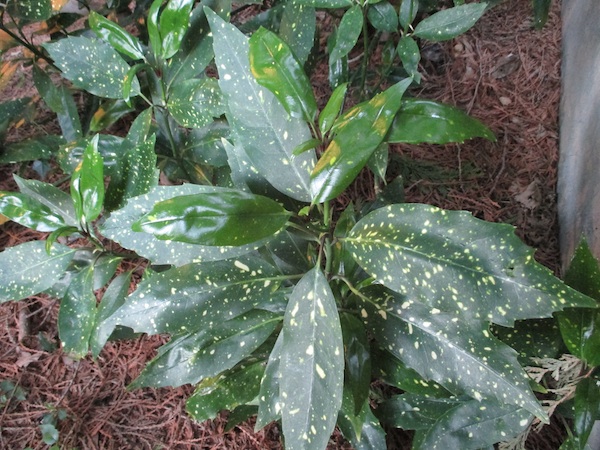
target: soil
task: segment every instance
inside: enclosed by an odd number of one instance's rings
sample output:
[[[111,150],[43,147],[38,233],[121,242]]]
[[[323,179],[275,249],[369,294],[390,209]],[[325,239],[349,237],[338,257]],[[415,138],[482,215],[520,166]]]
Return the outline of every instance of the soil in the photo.
[[[548,24],[540,31],[532,30],[530,1],[507,0],[487,14],[470,32],[456,39],[431,48],[422,63],[423,83],[415,95],[455,105],[486,123],[497,135],[497,143],[476,139],[461,145],[435,146],[393,146],[392,169],[404,176],[407,201],[429,203],[445,208],[467,210],[482,219],[513,224],[518,235],[528,244],[536,248],[535,257],[558,275],[559,257],[555,186],[558,157],[558,109],[560,93],[560,50],[561,40],[560,2],[554,2]],[[61,449],[281,449],[279,430],[275,424],[255,433],[252,421],[227,429],[227,412],[215,420],[197,424],[185,414],[185,401],[193,387],[127,390],[126,386],[132,381],[166,338],[159,336],[143,336],[135,340],[109,343],[97,360],[72,361],[58,349],[56,322],[58,302],[54,299],[41,295],[23,301],[0,304],[0,381],[8,380],[24,390],[24,400],[13,399],[0,407],[0,449],[47,448],[41,439],[40,424],[44,416],[63,409],[67,416],[58,422]],[[565,431],[556,423],[529,437],[527,449],[557,449]],[[36,238],[37,234],[10,222],[0,225],[0,250]],[[374,196],[371,177],[366,172],[350,189],[350,197],[361,198]],[[20,76],[25,81],[0,92],[2,100],[23,96],[26,90],[28,73],[24,68]],[[15,190],[10,174],[23,169],[16,166],[6,166],[0,169],[0,190]],[[389,432],[388,443],[390,449],[410,448],[410,434]],[[55,126],[40,110],[30,128],[50,130]],[[26,125],[12,129],[9,139],[17,142],[28,135]],[[351,448],[337,432],[330,442],[330,449]],[[326,88],[316,90],[327,96]]]

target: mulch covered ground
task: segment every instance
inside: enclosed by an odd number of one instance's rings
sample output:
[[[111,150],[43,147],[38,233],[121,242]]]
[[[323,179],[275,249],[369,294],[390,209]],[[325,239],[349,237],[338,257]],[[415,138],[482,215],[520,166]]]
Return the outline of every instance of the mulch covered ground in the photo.
[[[467,111],[491,127],[498,139],[496,143],[477,139],[461,145],[435,146],[393,146],[392,171],[405,177],[407,201],[429,203],[449,209],[464,209],[485,220],[512,223],[526,243],[537,248],[536,258],[556,272],[559,268],[555,187],[558,156],[558,110],[560,91],[560,3],[555,1],[549,22],[542,31],[532,31],[530,1],[508,0],[484,17],[473,30],[455,40],[430,48],[423,62],[423,85],[414,95],[450,103]],[[58,347],[56,324],[58,304],[55,299],[39,296],[27,300],[0,305],[0,381],[8,380],[24,390],[24,400],[14,398],[0,406],[0,449],[48,448],[41,440],[40,422],[45,415],[64,409],[67,417],[58,422],[61,449],[281,449],[278,428],[274,425],[255,433],[251,421],[227,430],[226,414],[217,420],[199,424],[193,422],[184,414],[185,400],[193,389],[189,386],[173,389],[142,389],[129,392],[126,388],[166,338],[155,336],[108,344],[97,360],[74,361],[63,355]],[[35,234],[11,222],[0,225],[0,250],[36,238]],[[561,427],[553,426],[529,438],[528,447],[538,449],[557,449],[560,445]],[[374,195],[370,176],[366,173],[351,188],[349,197],[362,198]],[[0,190],[15,189],[10,174],[19,168],[10,166],[0,169]],[[409,434],[389,433],[389,448],[397,449],[409,447]],[[350,448],[339,435],[331,440],[330,449]],[[26,131],[17,128],[9,138],[21,140]],[[3,99],[13,98],[15,91],[0,93]],[[41,122],[37,128],[53,126]]]

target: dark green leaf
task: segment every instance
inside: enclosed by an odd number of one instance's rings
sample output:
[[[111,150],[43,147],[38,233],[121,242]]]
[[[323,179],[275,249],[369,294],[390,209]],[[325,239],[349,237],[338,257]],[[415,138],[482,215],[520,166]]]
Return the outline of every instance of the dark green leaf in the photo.
[[[170,264],[178,266],[192,262],[221,260],[248,253],[260,247],[264,242],[259,242],[247,246],[231,247],[216,247],[159,240],[150,234],[133,232],[131,228],[134,222],[150,211],[156,203],[183,195],[200,194],[217,192],[218,188],[208,186],[188,185],[180,186],[157,186],[147,194],[129,199],[125,207],[112,213],[109,219],[103,224],[101,233],[105,236],[157,264]]]
[[[167,59],[171,58],[179,49],[189,25],[191,8],[194,4],[194,0],[170,0],[161,12],[158,26],[161,40],[161,44],[162,50],[161,54],[162,58]]]
[[[433,41],[442,41],[451,39],[463,33],[472,27],[484,13],[487,7],[487,3],[483,2],[481,3],[473,3],[457,6],[443,10],[437,12],[423,20],[417,25],[414,31],[414,36]]]
[[[114,324],[107,319],[114,314],[125,302],[128,292],[131,280],[131,272],[127,272],[121,274],[114,279],[107,288],[98,307],[94,328],[91,334],[90,341],[90,346],[92,354],[96,359],[101,351],[114,329]]]
[[[169,95],[167,106],[170,113],[177,122],[184,127],[193,128],[199,128],[207,125],[213,121],[213,118],[218,117],[225,113],[225,109],[219,88],[217,80],[210,78],[192,79],[183,81],[172,86],[169,90]]]
[[[425,143],[444,144],[452,142],[460,142],[477,137],[482,137],[495,142],[495,136],[485,125],[456,108],[429,100],[415,99],[404,99],[401,107],[391,127],[386,140],[391,143],[411,143],[416,144]]]
[[[124,138],[112,135],[100,134],[98,137],[98,151],[102,158],[104,166],[104,174],[111,177],[120,176],[122,170],[120,164],[121,154]],[[74,142],[72,142],[60,148],[57,157],[59,163],[62,169],[68,173],[73,173],[83,159],[83,155],[86,149],[90,144],[91,139],[87,138],[83,138]]]
[[[376,29],[383,32],[393,32],[397,31],[398,25],[398,15],[393,5],[386,0],[384,0],[369,6],[368,12],[367,14],[369,21],[373,26]]]
[[[262,27],[249,39],[249,54],[250,66],[253,75],[259,84],[270,90],[279,100],[289,114],[293,117],[300,118],[308,122],[312,122],[316,119],[317,106],[310,82],[303,69],[287,44],[275,34]]]
[[[399,41],[396,50],[399,56],[403,66],[407,73],[412,76],[418,81],[420,76],[418,73],[418,67],[421,55],[420,54],[420,50],[415,40],[409,36],[404,36]],[[398,115],[399,116],[404,113],[402,107]],[[414,130],[405,130],[409,133]],[[433,118],[430,114],[431,118],[439,119],[437,116]],[[407,100],[405,100],[404,105],[406,105]]]
[[[378,146],[372,154],[367,162],[368,168],[372,171],[376,178],[374,179],[385,182],[388,164],[389,149],[389,145],[384,142]]]
[[[554,311],[573,306],[594,307],[594,301],[563,284],[533,258],[533,250],[521,242],[510,225],[484,222],[466,212],[442,210],[429,205],[405,204],[381,208],[369,214],[359,221],[345,240],[360,265],[378,281],[393,290],[426,303],[431,307],[450,313],[467,321],[488,321],[510,327],[518,319],[550,317]]]
[[[76,37],[70,36],[64,39],[50,43],[44,44],[44,46],[54,61],[55,65],[62,71],[64,77],[71,81],[74,85],[100,97],[115,98],[123,98],[123,83],[129,69],[128,65],[123,59],[112,47],[100,40],[92,40],[82,36]],[[132,91],[136,96],[140,91],[140,85],[135,79],[132,86]]]
[[[344,389],[344,399],[341,410],[339,411],[337,424],[345,438],[349,440],[355,450],[386,450],[386,444],[385,433],[379,421],[374,415],[370,407],[369,401],[365,401],[362,405],[359,412],[355,414],[356,407],[353,403],[353,397]]]
[[[130,295],[126,302],[111,319],[112,323],[128,326],[137,331],[152,334],[167,333],[180,335],[194,332],[245,313],[254,308],[265,307],[271,304],[285,301],[281,292],[277,291],[282,278],[273,267],[255,257],[241,257],[237,259],[205,263],[190,264],[155,274],[147,280],[141,282],[135,292]]]
[[[291,449],[324,449],[335,426],[338,412],[342,404],[344,371],[344,362],[342,333],[336,303],[327,280],[319,268],[315,268],[304,275],[292,292],[284,319],[281,359],[279,369],[281,373],[280,390],[282,425],[286,446]]]
[[[574,430],[575,434],[581,443],[586,444],[594,425],[600,416],[600,390],[597,379],[589,378],[584,378],[578,382],[575,394],[575,407]]]
[[[370,300],[360,299],[362,307],[361,314],[368,330],[374,334],[381,345],[416,371],[427,380],[434,380],[454,394],[466,394],[478,401],[494,399],[504,404],[514,405],[532,412],[543,420],[547,419],[547,415],[530,389],[528,377],[518,362],[516,352],[495,338],[487,329],[465,321],[390,291],[374,288],[364,292]]]
[[[78,219],[82,224],[90,223],[100,215],[103,205],[104,195],[103,160],[98,151],[98,136],[95,136],[88,145],[84,152],[82,160],[73,173],[70,186],[71,194]]]
[[[274,263],[282,273],[291,275],[305,272],[312,268],[308,257],[309,251],[308,246],[310,241],[304,236],[293,232],[288,229],[280,233],[272,240],[265,245],[265,248],[269,253]]]
[[[67,224],[60,215],[54,214],[49,207],[35,199],[21,193],[7,192],[0,191],[0,214],[21,225],[41,232],[51,232],[63,227]]]
[[[260,175],[268,180],[270,184],[281,192],[297,200],[310,201],[310,172],[314,166],[315,157],[314,152],[306,152],[298,156],[293,156],[293,150],[300,144],[311,138],[310,132],[306,124],[298,119],[290,118],[274,95],[269,91],[258,84],[252,75],[248,58],[249,48],[248,39],[232,25],[226,23],[213,13],[206,10],[214,37],[215,60],[219,73],[219,85],[227,100],[229,112],[227,116],[236,144],[233,149],[243,148],[244,154],[240,155],[240,160],[249,159]]]
[[[415,19],[419,9],[419,0],[402,0],[400,5],[399,16],[399,21],[404,30],[407,31],[409,27]]]
[[[550,8],[553,0],[533,0],[534,24],[536,29],[541,29],[546,23],[548,19]]]
[[[367,402],[370,390],[371,372],[371,367],[370,348],[365,329],[361,321],[355,317],[344,312],[340,317],[343,335],[345,362],[345,386],[353,398],[352,402],[357,409],[352,414],[359,414],[365,402]]]
[[[28,21],[42,21],[51,17],[52,13],[52,4],[51,0],[13,0],[8,2],[8,5],[2,5],[2,9],[8,7],[8,11],[11,16]]]
[[[74,255],[74,251],[65,246],[55,244],[48,255],[45,249],[45,243],[41,241],[33,241],[8,248],[0,254],[0,302],[22,299],[38,293],[51,287],[65,271]]]
[[[33,103],[31,98],[22,98],[0,103],[0,142],[4,140],[4,136],[10,124],[17,122],[22,119],[27,112],[31,110]]]
[[[325,107],[324,107],[319,116],[319,128],[322,135],[326,135],[329,131],[339,116],[343,108],[343,104],[348,86],[348,83],[343,83],[335,88]]]
[[[316,21],[316,13],[314,8],[310,6],[301,4],[297,1],[288,1],[285,2],[278,35],[288,44],[295,56],[301,64],[305,64],[315,43]]]
[[[94,273],[94,269],[92,265],[78,274],[74,278],[61,301],[58,319],[58,329],[63,349],[68,354],[77,359],[83,358],[88,352],[89,342],[96,320],[96,298],[93,291]]]
[[[260,430],[268,424],[281,418],[281,411],[282,405],[285,399],[281,398],[280,393],[281,373],[280,369],[281,361],[281,354],[283,343],[283,333],[280,333],[270,354],[261,383],[258,398],[259,408],[256,421],[255,429]]]
[[[94,11],[90,11],[88,18],[88,22],[91,29],[101,38],[110,43],[113,48],[122,54],[127,56],[133,60],[145,59],[144,52],[139,40],[113,21],[107,19]]]
[[[124,100],[120,99],[111,99],[103,102],[93,115],[89,125],[89,132],[95,132],[103,130],[114,124],[118,120],[127,114],[136,110]]]
[[[362,8],[358,5],[354,5],[344,13],[338,28],[335,34],[335,44],[334,48],[330,50],[329,61],[331,62],[336,61],[347,55],[356,44],[363,28],[363,15]]]
[[[293,155],[299,155],[307,151],[317,148],[323,142],[319,139],[313,138],[301,144],[293,150]]]
[[[349,7],[353,4],[352,0],[297,0],[297,4],[311,6],[315,8],[331,8],[333,9]]]
[[[57,153],[61,145],[65,143],[64,139],[61,136],[47,135],[24,140],[16,143],[11,144],[5,147],[0,155],[0,163],[4,164],[38,160],[49,160]]]
[[[162,48],[161,38],[159,30],[159,16],[160,10],[162,6],[163,0],[154,0],[149,8],[147,17],[146,22],[147,30],[151,48],[155,58],[157,58],[162,55]]]
[[[176,338],[160,348],[158,355],[149,363],[136,380],[132,383],[131,387],[151,386],[155,387],[170,386],[178,386],[189,383],[197,383],[206,378],[215,376],[224,371],[232,368],[255,351],[271,334],[281,321],[281,317],[277,314],[262,310],[252,310],[245,314],[225,321],[219,320],[191,334]]]
[[[400,106],[402,96],[413,79],[405,79],[374,97],[369,101],[356,106],[344,114],[334,125],[333,130],[336,134],[327,149],[320,158],[311,175],[311,191],[313,195],[312,203],[321,203],[333,199],[349,186],[383,140]]]
[[[205,127],[191,130],[187,138],[185,145],[181,152],[181,158],[188,160],[194,164],[205,165],[216,167],[223,167],[228,165],[227,156],[222,140],[228,138],[230,134],[229,125],[223,121],[215,121]]]
[[[199,422],[215,418],[220,411],[225,409],[232,410],[253,400],[258,393],[261,379],[265,369],[262,361],[248,366],[244,366],[225,373],[217,377],[203,380],[197,387],[186,403],[186,410],[193,419]]]
[[[564,345],[562,341],[557,319],[551,318],[549,319],[532,319],[519,321],[515,322],[514,327],[510,328],[495,326],[491,329],[494,335],[517,351],[522,361],[527,364],[531,363],[530,358],[558,358],[564,350]]]
[[[454,408],[461,404],[461,400],[456,397],[447,397],[435,398],[409,393],[394,396],[386,400],[379,405],[376,411],[378,417],[380,417],[383,423],[398,428],[402,428],[408,430],[426,430],[430,428],[442,417]]]
[[[83,134],[82,128],[78,113],[77,107],[69,90],[63,85],[56,87],[47,73],[36,65],[33,65],[33,77],[36,88],[50,109],[57,114],[58,121],[62,131],[64,139],[68,141],[72,141],[81,138]]]
[[[160,239],[177,241],[203,245],[224,246],[236,246],[249,244],[273,235],[284,227],[290,215],[280,204],[268,198],[230,189],[221,189],[215,192],[174,198],[156,204],[152,210],[133,224],[133,231],[142,231],[153,234]]]

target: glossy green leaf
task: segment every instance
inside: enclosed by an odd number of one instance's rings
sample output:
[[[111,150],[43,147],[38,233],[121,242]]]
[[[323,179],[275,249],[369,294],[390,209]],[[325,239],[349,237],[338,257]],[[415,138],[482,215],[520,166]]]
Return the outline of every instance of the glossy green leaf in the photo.
[[[88,18],[88,22],[91,29],[95,32],[97,36],[108,42],[112,47],[120,53],[127,56],[133,60],[141,60],[145,59],[143,47],[137,38],[133,36],[123,28],[116,23],[107,19],[94,11],[90,11]]]
[[[28,196],[22,193],[0,191],[0,214],[17,223],[28,228],[42,232],[52,232],[66,225],[64,219],[59,215],[54,213],[49,207],[35,199]]]
[[[600,388],[596,379],[592,378],[584,378],[579,381],[575,392],[574,407],[575,412],[574,423],[574,434],[583,445],[587,442],[593,427],[600,416]]]
[[[344,436],[352,445],[353,449],[358,450],[384,450],[388,447],[386,445],[385,432],[380,423],[371,410],[369,401],[365,401],[362,405],[362,407],[358,407],[359,412],[355,413],[357,408],[353,401],[353,397],[344,389],[344,400],[338,415],[337,425]]]
[[[396,32],[398,28],[398,15],[393,5],[389,1],[385,0],[371,5],[368,9],[367,16],[371,24],[376,29],[383,32]]]
[[[481,3],[473,3],[457,6],[439,11],[424,19],[415,27],[414,36],[433,41],[442,41],[451,39],[465,32],[475,24],[483,14],[487,7],[487,3],[483,2]]]
[[[366,297],[360,299],[361,315],[368,331],[372,332],[380,344],[427,380],[434,380],[454,394],[465,394],[478,401],[494,399],[503,404],[514,405],[527,410],[544,420],[548,418],[529,386],[529,379],[517,360],[517,353],[497,339],[485,327],[459,319],[456,315],[446,313],[388,290],[374,288],[364,292]]]
[[[412,79],[405,79],[369,100],[354,107],[344,114],[334,125],[333,129],[335,136],[315,167],[311,176],[311,191],[313,195],[313,203],[321,203],[332,199],[339,195],[346,187],[350,185],[383,140],[401,104],[402,95],[411,83]]]
[[[293,275],[305,272],[312,268],[309,258],[309,239],[301,234],[297,233],[290,229],[286,229],[265,245],[265,250],[269,252],[272,260],[282,273]]]
[[[391,143],[409,143],[416,144],[425,143],[444,144],[452,142],[462,142],[479,136],[495,142],[495,136],[485,125],[456,108],[429,100],[417,99],[404,99],[401,107],[391,127],[386,140]]]
[[[323,143],[320,139],[313,138],[299,145],[293,152],[294,155],[299,155],[307,151],[317,148],[317,147]]]
[[[422,396],[439,398],[451,396],[449,392],[436,382],[430,380],[426,380],[414,370],[406,366],[403,361],[399,359],[387,351],[375,348],[371,351],[373,364],[373,376],[379,378],[387,384],[398,388],[408,393],[415,394]]]
[[[63,350],[69,355],[77,359],[83,358],[88,352],[90,338],[94,327],[96,314],[96,299],[93,289],[93,281],[94,271],[92,265],[75,276],[61,301],[58,319],[58,330]]]
[[[116,177],[120,176],[121,168],[120,163],[122,147],[124,142],[123,138],[118,136],[105,134],[99,134],[97,148],[102,158],[104,166],[104,175],[112,177]],[[85,152],[91,141],[91,138],[84,138],[71,142],[61,147],[57,155],[57,159],[62,169],[67,173],[73,173],[81,163]]]
[[[33,68],[33,78],[36,88],[50,109],[56,114],[64,139],[70,141],[78,139],[82,137],[83,133],[78,111],[74,99],[66,86],[55,86],[47,72],[34,65]]]
[[[187,160],[195,164],[207,165],[215,167],[223,167],[228,165],[227,154],[223,143],[223,139],[227,139],[230,135],[230,130],[228,124],[223,121],[215,121],[205,127],[191,130],[187,137],[187,139],[181,152],[181,158]]]
[[[407,73],[412,76],[418,81],[420,76],[418,73],[418,67],[421,55],[418,45],[412,37],[408,36],[404,36],[399,41],[396,50],[399,56],[403,66]],[[399,116],[404,113],[402,107],[398,115]],[[413,130],[405,130],[409,133]],[[403,104],[406,105],[407,101]],[[437,116],[435,119],[439,119]]]
[[[57,244],[53,246],[50,253],[46,253],[44,241],[32,241],[9,248],[0,253],[0,302],[22,299],[38,293],[51,287],[65,271],[74,255],[74,251],[67,247]]]
[[[249,50],[248,39],[232,25],[226,23],[213,13],[206,10],[214,37],[215,60],[219,73],[219,85],[226,98],[229,111],[227,117],[236,144],[232,149],[243,148],[245,154],[260,175],[268,180],[270,184],[281,192],[297,200],[310,201],[310,173],[314,165],[315,157],[314,152],[306,152],[298,156],[293,156],[293,150],[300,144],[311,138],[310,132],[306,124],[298,119],[290,118],[275,96],[269,91],[258,84],[251,73],[248,56]],[[246,157],[241,155],[242,161]]]
[[[162,50],[161,54],[162,58],[167,59],[171,58],[179,49],[189,25],[191,9],[194,4],[194,0],[169,0],[165,7],[161,10],[159,21],[159,30]]]
[[[343,14],[341,21],[335,35],[335,44],[334,48],[330,50],[329,62],[336,61],[349,54],[349,53],[356,44],[363,28],[363,15],[362,8],[358,5],[354,5]]]
[[[121,118],[130,113],[136,110],[124,100],[120,99],[111,99],[103,102],[93,115],[90,121],[89,128],[89,132],[97,132],[105,129],[117,122]]]
[[[158,58],[162,53],[162,47],[161,38],[159,30],[159,14],[164,0],[153,0],[148,12],[146,19],[146,24],[150,46],[155,58]]]
[[[199,128],[207,125],[213,121],[213,118],[218,117],[225,113],[225,108],[217,81],[212,78],[206,78],[202,79],[192,79],[180,82],[172,86],[169,90],[169,97],[167,103],[167,107],[171,115],[180,125],[190,128]]]
[[[302,65],[306,62],[315,43],[316,21],[316,13],[314,8],[308,5],[300,4],[297,0],[285,1],[283,13],[280,24],[278,36],[288,44],[294,55]]]
[[[279,36],[262,27],[249,39],[249,53],[250,67],[253,75],[259,84],[270,90],[279,100],[289,114],[293,117],[300,118],[308,122],[312,122],[316,119],[317,106],[310,82],[298,60],[294,56],[289,46]]]
[[[281,362],[281,353],[283,345],[283,333],[280,333],[270,354],[261,383],[258,398],[259,407],[256,420],[255,429],[259,430],[263,428],[268,424],[281,418],[281,411],[282,405],[285,399],[281,398],[280,386],[282,374],[280,370]]]
[[[320,113],[318,122],[320,131],[322,135],[326,135],[329,131],[339,116],[342,111],[346,93],[348,87],[348,83],[343,83],[335,88],[326,105]]]
[[[539,30],[545,25],[548,19],[550,8],[553,0],[533,0],[533,4],[534,22],[535,28]]]
[[[450,313],[467,321],[488,321],[510,327],[519,319],[548,317],[566,307],[596,305],[593,300],[568,287],[552,275],[550,271],[535,261],[532,249],[521,242],[510,225],[485,222],[475,218],[467,212],[442,210],[429,205],[405,204],[380,208],[360,220],[345,240],[360,265],[380,283],[398,292],[426,303],[431,307]]]
[[[281,375],[280,384],[282,426],[287,449],[324,449],[335,426],[338,412],[342,404],[344,372],[344,351],[341,328],[336,303],[327,280],[319,268],[315,268],[304,275],[295,287],[291,295],[284,320],[280,368]]]
[[[211,379],[206,379],[199,384],[186,403],[186,410],[193,419],[199,422],[216,418],[218,413],[222,410],[232,410],[253,400],[258,393],[261,379],[265,370],[263,362],[260,362],[241,367]]]
[[[65,143],[64,139],[60,136],[50,135],[46,135],[25,140],[5,146],[0,154],[0,163],[4,164],[38,160],[48,160],[58,153],[59,147]]]
[[[55,214],[61,217],[64,222],[69,225],[76,226],[78,223],[72,200],[70,195],[59,189],[52,184],[32,179],[24,179],[15,174],[13,176],[21,193],[26,195],[42,204],[46,206]]]
[[[230,189],[222,189],[214,192],[197,195],[176,197],[156,204],[151,211],[133,224],[133,230],[150,233],[160,239],[172,240],[194,244],[220,246],[238,246],[252,243],[271,236],[284,227],[290,215],[280,204],[268,198]]]
[[[591,309],[583,308],[569,309],[557,314],[561,334],[565,344],[571,353],[584,361],[591,366],[600,366],[600,332],[597,328],[600,324],[600,312],[597,308]],[[595,299],[600,301],[600,266],[598,261],[591,252],[586,241],[582,240],[575,252],[565,276],[565,283],[583,293]]]
[[[82,224],[90,223],[98,217],[102,211],[103,205],[105,188],[103,175],[104,171],[102,158],[98,151],[98,136],[95,136],[88,145],[84,152],[82,160],[73,173],[70,188],[73,201],[77,217]]]
[[[353,403],[357,409],[352,414],[358,414],[363,407],[364,403],[367,402],[370,390],[371,374],[371,368],[370,347],[364,326],[359,319],[349,314],[345,313],[340,315],[340,320],[343,334],[343,338],[345,353],[345,385],[353,399]]]
[[[113,212],[102,226],[101,231],[104,236],[118,243],[125,248],[132,250],[156,264],[167,264],[179,266],[192,262],[223,260],[248,253],[262,246],[264,242],[259,242],[247,246],[229,247],[220,247],[204,246],[180,242],[159,240],[150,234],[130,231],[133,223],[152,210],[153,206],[159,202],[183,195],[200,194],[211,192],[217,192],[218,188],[188,184],[180,186],[157,186],[148,193],[128,200],[125,206],[121,209]]]
[[[271,334],[282,320],[278,314],[262,310],[253,310],[244,314],[225,321],[220,320],[212,322],[207,327],[197,330],[192,334],[173,339],[161,347],[157,356],[149,363],[130,387],[151,386],[155,387],[170,386],[178,386],[189,383],[197,383],[206,378],[215,376],[224,371],[232,368],[241,361],[251,355]]]
[[[51,17],[52,13],[52,4],[51,0],[15,0],[7,2],[9,3],[1,6],[4,8],[8,8],[7,10],[10,15],[11,16],[28,21],[42,21]]]
[[[90,346],[92,354],[96,359],[101,351],[114,329],[114,323],[108,320],[125,302],[131,282],[131,272],[127,272],[119,275],[110,283],[103,295],[96,314],[95,325],[91,334],[90,341]]]
[[[241,258],[215,262],[190,264],[158,273],[143,281],[111,319],[112,323],[127,326],[137,331],[152,334],[167,333],[175,335],[189,334],[225,320],[242,315],[254,308],[265,307],[285,300],[282,293],[276,291],[282,278],[274,268],[257,257],[239,257]]]
[[[123,98],[123,83],[129,69],[128,65],[125,61],[112,47],[100,40],[94,40],[81,36],[69,36],[67,38],[44,45],[57,67],[61,70],[64,77],[71,81],[74,85],[100,97],[115,98]],[[132,85],[132,94],[137,95],[140,91],[140,85],[135,79]]]
[[[401,0],[399,12],[399,21],[404,30],[407,31],[409,26],[415,19],[419,9],[419,0]]]

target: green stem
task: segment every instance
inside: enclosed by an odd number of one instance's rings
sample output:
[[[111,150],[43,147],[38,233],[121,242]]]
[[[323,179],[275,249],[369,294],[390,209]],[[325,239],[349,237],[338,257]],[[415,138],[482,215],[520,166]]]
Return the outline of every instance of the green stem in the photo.
[[[343,281],[347,286],[352,293],[356,295],[363,300],[372,303],[372,300],[367,297],[358,290],[346,277],[340,276],[335,276],[331,279],[335,279]]]

